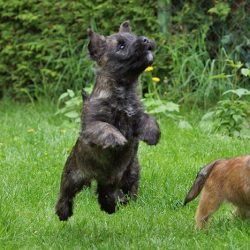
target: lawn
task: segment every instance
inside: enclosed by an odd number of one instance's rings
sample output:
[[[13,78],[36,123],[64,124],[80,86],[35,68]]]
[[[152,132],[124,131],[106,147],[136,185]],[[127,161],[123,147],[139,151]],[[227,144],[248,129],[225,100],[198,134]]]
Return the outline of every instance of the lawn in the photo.
[[[212,218],[207,229],[202,231],[194,230],[194,215],[198,199],[182,208],[182,202],[196,175],[199,168],[205,164],[217,158],[246,154],[250,152],[250,145],[249,141],[215,135],[207,135],[194,126],[193,130],[181,130],[170,120],[160,119],[162,135],[160,144],[155,147],[150,147],[141,142],[139,156],[142,168],[140,188],[138,200],[122,208],[112,216],[100,211],[95,194],[95,183],[88,189],[78,195],[75,201],[74,215],[66,222],[60,222],[54,212],[54,208],[59,189],[60,177],[65,160],[78,134],[79,129],[77,124],[67,122],[63,117],[54,117],[55,107],[45,102],[34,106],[25,104],[15,104],[9,101],[1,101],[0,106],[0,184],[0,249],[250,249],[250,238],[249,221],[242,221],[233,217],[231,205],[223,205],[219,211]]]

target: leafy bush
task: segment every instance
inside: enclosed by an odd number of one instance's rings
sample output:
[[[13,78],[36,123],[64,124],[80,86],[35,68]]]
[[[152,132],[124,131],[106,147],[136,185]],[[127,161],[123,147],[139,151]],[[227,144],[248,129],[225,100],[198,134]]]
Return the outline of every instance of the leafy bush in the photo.
[[[59,100],[58,98],[57,110],[56,115],[63,115],[72,121],[79,123],[80,121],[81,112],[83,104],[83,97],[79,94],[74,92],[73,90],[67,89],[67,91],[60,95]],[[86,86],[82,91],[88,95],[90,94],[92,90],[92,86]]]
[[[231,136],[238,136],[248,138],[250,138],[250,119],[249,121],[250,112],[249,105],[250,107],[250,102],[239,100],[233,100],[235,101],[227,100],[223,100],[218,102],[214,110],[205,114],[202,119],[200,125],[205,131],[220,133],[225,134]]]
[[[151,66],[149,66],[141,76],[140,81],[140,85],[142,93],[142,101],[147,112],[156,115],[164,115],[171,118],[176,119],[178,118],[179,109],[179,105],[173,102],[167,100],[162,96],[160,95],[159,91],[160,87],[159,86],[161,79],[158,77],[154,75],[155,68]]]
[[[250,119],[249,121],[250,110],[249,108],[250,102],[239,100],[233,100],[235,101],[228,100],[224,100],[219,102],[215,112],[214,129],[216,133],[218,131],[231,136],[239,136],[244,137],[248,135],[248,138],[250,138],[250,129],[249,131]],[[248,133],[244,133],[247,131],[248,129]]]
[[[86,29],[90,26],[95,30],[107,35],[117,30],[120,23],[129,18],[136,33],[154,38],[157,42],[156,60],[155,64],[158,76],[162,79],[159,85],[159,92],[161,96],[167,96],[168,100],[181,103],[192,104],[203,107],[209,105],[219,98],[221,93],[228,89],[226,79],[210,78],[210,76],[217,75],[226,68],[225,55],[234,60],[241,60],[247,67],[250,62],[250,54],[249,43],[250,31],[248,25],[250,16],[248,14],[249,5],[248,1],[233,0],[229,1],[171,1],[157,0],[127,1],[123,0],[119,1],[112,0],[80,1],[57,0],[53,1],[10,0],[8,1],[0,0],[0,73],[0,96],[7,93],[19,99],[27,96],[30,100],[37,99],[41,96],[57,97],[68,89],[76,91],[94,81],[93,65],[87,56],[86,41]],[[246,83],[239,79],[239,86],[246,87]]]
[[[2,92],[11,94],[19,98],[26,96],[30,98],[38,98],[42,95],[56,97],[67,89],[79,90],[88,83],[93,81],[94,77],[92,63],[87,57],[86,42],[86,30],[90,26],[96,30],[98,29],[107,35],[118,29],[120,22],[129,19],[133,20],[133,25],[138,33],[144,33],[145,27],[150,34],[157,32],[157,23],[155,19],[155,0],[139,2],[134,0],[128,2],[123,0],[116,3],[113,1],[69,1],[65,0],[61,1],[50,1],[12,0],[8,1],[0,0],[0,44],[0,88]],[[147,4],[147,8],[141,8],[142,4]]]
[[[217,132],[229,135],[230,136],[237,136],[241,137],[250,138],[250,90],[243,88],[237,88],[237,81],[239,76],[239,72],[246,77],[250,77],[249,69],[245,68],[242,68],[242,63],[240,62],[235,63],[234,61],[228,60],[228,65],[232,68],[230,76],[223,73],[217,77],[231,79],[233,89],[226,91],[222,94],[225,98],[219,101],[215,107],[204,115],[200,123],[201,128],[207,131],[212,132]]]
[[[194,105],[198,107],[207,108],[217,102],[220,98],[222,93],[231,88],[231,82],[224,78],[213,78],[213,76],[225,71],[227,64],[226,59],[230,59],[236,61],[241,60],[247,68],[250,63],[250,50],[249,43],[250,31],[244,21],[250,20],[250,16],[247,14],[250,4],[245,2],[231,1],[177,1],[174,6],[170,5],[171,9],[170,31],[166,38],[161,38],[166,42],[162,42],[164,48],[167,53],[167,60],[161,60],[164,55],[164,50],[160,54],[160,61],[165,63],[165,79],[162,86],[162,92],[166,91],[169,99],[190,105]],[[240,88],[249,86],[249,79],[239,78],[237,84]],[[164,78],[160,72],[159,77]]]
[[[73,90],[67,89],[67,91],[60,96],[58,100],[58,111],[56,112],[56,116],[57,115],[61,114],[75,122],[80,122],[80,114],[82,107],[82,100],[81,96],[78,95],[76,96]]]

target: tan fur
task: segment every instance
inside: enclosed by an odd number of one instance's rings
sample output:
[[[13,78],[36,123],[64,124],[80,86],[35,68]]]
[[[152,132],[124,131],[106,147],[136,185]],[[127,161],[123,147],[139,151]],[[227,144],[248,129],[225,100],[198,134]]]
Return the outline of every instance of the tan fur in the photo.
[[[246,156],[243,156],[226,160],[220,160],[213,168],[211,172],[208,176],[205,182],[203,190],[198,207],[196,213],[196,227],[200,229],[204,227],[206,223],[209,218],[220,206],[225,200],[231,203],[236,206],[236,214],[242,218],[246,218],[250,217],[250,155]]]

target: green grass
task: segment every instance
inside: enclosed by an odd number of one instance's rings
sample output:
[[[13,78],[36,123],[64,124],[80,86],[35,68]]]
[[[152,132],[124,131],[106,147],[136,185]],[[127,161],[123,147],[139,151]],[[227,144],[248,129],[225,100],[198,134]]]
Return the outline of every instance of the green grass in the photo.
[[[142,168],[141,180],[138,200],[121,209],[113,215],[108,215],[100,211],[93,187],[79,194],[75,201],[74,216],[67,222],[60,222],[54,213],[54,207],[58,194],[61,172],[68,153],[78,134],[78,126],[65,122],[63,118],[54,117],[55,108],[51,105],[45,103],[34,106],[13,103],[9,101],[1,101],[0,106],[0,202],[0,249],[171,249],[250,249],[250,238],[249,221],[242,221],[233,217],[230,205],[224,205],[212,218],[207,229],[202,231],[195,231],[194,226],[194,215],[198,199],[184,207],[180,206],[184,197],[196,175],[199,168],[204,164],[218,158],[239,155],[249,153],[250,146],[249,141],[213,135],[206,135],[197,129],[189,130],[179,130],[170,120],[161,120],[162,137],[159,146],[151,147],[141,143],[139,155]]]

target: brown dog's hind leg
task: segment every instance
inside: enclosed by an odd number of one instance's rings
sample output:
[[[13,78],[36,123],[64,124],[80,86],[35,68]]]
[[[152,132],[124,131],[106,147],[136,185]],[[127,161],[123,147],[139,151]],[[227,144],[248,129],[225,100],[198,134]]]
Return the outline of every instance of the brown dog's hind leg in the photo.
[[[201,196],[201,197],[196,213],[196,227],[197,229],[201,229],[204,227],[208,220],[211,215],[218,209],[221,204],[223,200],[214,192],[211,190],[208,191],[205,187]]]
[[[67,160],[62,177],[61,182],[60,193],[58,201],[56,205],[56,213],[61,221],[64,221],[68,219],[73,213],[73,200],[76,194],[77,193],[82,190],[83,186],[88,186],[90,185],[90,181],[86,180],[80,171],[76,168],[77,166],[75,153],[74,148],[73,149],[70,155]]]

